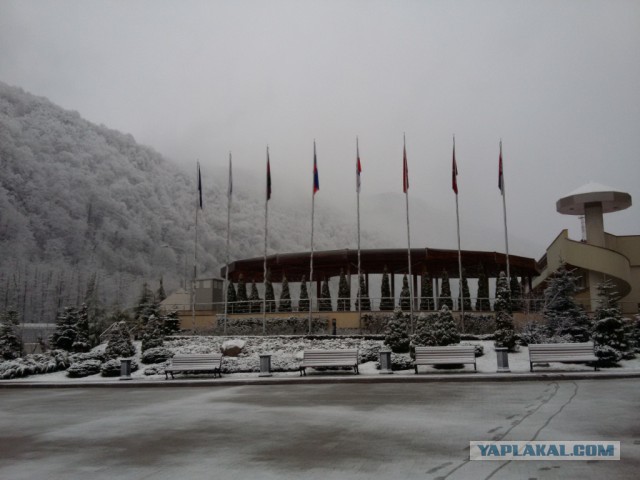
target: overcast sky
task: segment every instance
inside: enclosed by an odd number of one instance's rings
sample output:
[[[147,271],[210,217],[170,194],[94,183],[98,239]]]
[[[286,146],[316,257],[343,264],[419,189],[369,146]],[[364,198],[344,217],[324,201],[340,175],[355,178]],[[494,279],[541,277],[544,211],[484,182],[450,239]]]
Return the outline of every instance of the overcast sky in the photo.
[[[482,223],[495,231],[496,250],[504,250],[502,204],[497,185],[498,145],[502,137],[510,236],[527,240],[510,242],[511,252],[538,258],[563,227],[580,239],[579,220],[555,212],[555,200],[592,180],[631,193],[635,205],[623,212],[605,216],[605,228],[615,234],[640,234],[640,4],[637,0],[467,1],[195,1],[59,1],[0,0],[0,79],[76,111],[89,120],[128,133],[176,162],[193,167],[198,158],[210,175],[227,162],[228,151],[234,152],[234,180],[252,172],[264,176],[265,146],[270,144],[274,195],[304,194],[299,200],[310,203],[313,139],[317,141],[321,191],[316,195],[316,207],[339,200],[355,212],[354,171],[356,134],[360,138],[363,195],[402,191],[402,141],[406,132],[411,197],[450,215],[451,222],[429,228],[455,230],[455,198],[451,189],[451,138],[455,133],[463,248],[474,249],[474,224]],[[429,238],[420,238],[411,246],[429,245]]]

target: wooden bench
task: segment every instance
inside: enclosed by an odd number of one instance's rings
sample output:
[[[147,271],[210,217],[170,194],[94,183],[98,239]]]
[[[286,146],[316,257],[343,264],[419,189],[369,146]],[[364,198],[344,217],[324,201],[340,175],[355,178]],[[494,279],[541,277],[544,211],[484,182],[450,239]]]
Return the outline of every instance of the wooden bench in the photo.
[[[533,372],[533,363],[561,362],[578,363],[594,362],[594,370],[598,369],[598,358],[595,354],[594,349],[594,345],[591,341],[584,343],[568,343],[546,344],[529,344],[530,371]]]
[[[221,372],[222,354],[176,354],[171,360],[171,364],[165,368],[165,379],[168,379],[168,374],[171,374],[172,378],[174,378],[174,372],[183,372],[187,373],[194,372],[212,372],[215,378],[216,374],[221,377]]]
[[[305,350],[303,353],[303,360],[300,366],[300,376],[306,375],[306,368],[310,367],[314,368],[319,367],[348,367],[353,368],[355,374],[359,374],[358,365],[358,349],[341,349],[339,350]]]
[[[415,358],[414,363],[415,373],[418,374],[418,365],[441,365],[464,364],[474,364],[474,371],[477,371],[475,349],[474,345],[451,345],[449,346],[426,346],[422,347],[418,346],[415,347]]]

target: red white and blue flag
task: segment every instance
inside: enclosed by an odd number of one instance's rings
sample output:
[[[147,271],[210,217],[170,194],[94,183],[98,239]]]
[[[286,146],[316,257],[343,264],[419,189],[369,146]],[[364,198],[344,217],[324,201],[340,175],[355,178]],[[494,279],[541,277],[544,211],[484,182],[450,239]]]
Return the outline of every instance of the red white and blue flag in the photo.
[[[408,192],[409,186],[408,167],[406,149],[406,144],[403,148],[403,192],[406,193]]]
[[[458,190],[457,179],[458,172],[455,154],[455,138],[454,141],[453,146],[452,167],[452,188],[456,195],[458,194]]]
[[[267,164],[266,193],[266,201],[270,200],[271,196],[271,181],[270,164],[269,153],[267,148]]]
[[[356,189],[357,193],[360,193],[361,183],[361,174],[362,170],[361,165],[359,154],[359,146],[357,146],[357,152],[356,173]]]
[[[319,186],[319,180],[317,164],[316,148],[315,141],[314,143],[314,159],[313,180],[313,194],[314,194],[319,191],[320,187]]]
[[[502,142],[500,142],[499,166],[499,176],[498,185],[502,195],[504,195],[505,191],[505,188],[503,172],[502,148]]]

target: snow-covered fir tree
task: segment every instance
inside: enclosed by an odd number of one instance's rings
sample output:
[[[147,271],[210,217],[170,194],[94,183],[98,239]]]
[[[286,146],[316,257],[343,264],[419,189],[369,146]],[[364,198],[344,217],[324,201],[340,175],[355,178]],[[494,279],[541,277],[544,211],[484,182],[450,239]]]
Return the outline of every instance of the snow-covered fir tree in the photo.
[[[251,313],[260,313],[262,309],[262,304],[256,284],[254,279],[251,286],[251,292],[249,298],[250,309]]]
[[[234,286],[233,282],[229,281],[227,287],[226,299],[227,303],[227,313],[235,313],[237,308],[237,297],[236,290]]]
[[[512,311],[523,311],[523,301],[522,288],[517,276],[512,276],[510,280],[510,285],[511,305]]]
[[[409,336],[410,322],[409,315],[403,313],[399,308],[394,311],[393,317],[388,320],[385,329],[385,337],[384,342],[394,353],[405,353],[409,351],[410,347],[410,334]]]
[[[350,311],[350,287],[345,275],[344,270],[341,270],[339,280],[339,284],[337,304],[337,311]]]
[[[300,295],[299,300],[298,311],[303,312],[309,311],[310,305],[309,300],[309,296],[306,281],[306,277],[303,275],[301,279],[300,290]]]
[[[150,316],[145,325],[142,336],[141,352],[144,352],[149,349],[163,346],[164,340],[164,334],[163,327],[159,318],[154,315]]]
[[[463,268],[462,273],[462,277],[460,281],[460,287],[459,304],[462,305],[465,312],[470,312],[472,308],[470,294],[470,292],[465,270]]]
[[[321,292],[321,296],[319,300],[319,311],[333,311],[331,296],[328,281],[325,279],[322,283]]]
[[[392,296],[391,291],[388,271],[386,265],[384,268],[381,285],[380,311],[390,311],[394,310],[394,300]]]
[[[361,273],[359,280],[359,287],[356,300],[355,305],[356,310],[360,309],[362,311],[371,311],[371,302],[368,293],[368,289],[365,280],[365,276]]]
[[[123,320],[120,320],[115,323],[109,332],[107,345],[105,350],[105,354],[108,358],[129,357],[135,355],[135,348],[131,339],[131,336],[128,329],[127,322]]]
[[[441,310],[443,306],[447,306],[449,310],[453,309],[453,302],[452,298],[451,293],[450,283],[448,274],[445,269],[442,276],[440,297],[438,299],[438,309]]]
[[[180,319],[176,310],[172,310],[164,317],[163,326],[163,331],[165,336],[172,335],[176,334],[180,332]]]
[[[22,352],[22,343],[16,332],[16,327],[18,323],[18,313],[14,309],[10,309],[1,315],[0,316],[0,359],[11,360],[20,357]]]
[[[292,310],[291,297],[289,285],[286,275],[283,274],[282,287],[278,309],[279,312],[291,312]]]
[[[77,315],[76,309],[69,307],[65,307],[63,311],[57,316],[56,325],[56,329],[50,338],[49,342],[52,348],[57,349],[61,349],[67,351],[71,351],[77,335],[76,331]]]
[[[577,278],[573,270],[569,270],[563,263],[550,280],[544,292],[545,305],[543,315],[547,323],[550,336],[564,336],[575,342],[586,342],[590,339],[591,322],[587,314],[574,300],[574,296],[577,290]]]
[[[158,305],[156,304],[155,297],[147,282],[144,282],[138,300],[137,304],[134,308],[134,321],[137,323],[144,323],[148,318],[152,314],[156,315],[158,312]]]
[[[615,286],[611,280],[608,279],[598,285],[598,306],[594,314],[594,322],[592,335],[595,345],[595,352],[599,359],[599,364],[603,366],[612,366],[616,364],[623,358],[631,353],[624,321],[619,304],[619,296],[615,290]]]
[[[490,311],[491,309],[489,295],[489,282],[482,266],[479,274],[477,292],[477,296],[475,310],[478,311]]]
[[[425,313],[417,315],[415,322],[415,329],[413,335],[411,335],[411,345],[413,352],[416,346],[434,346],[438,344],[434,335],[434,327],[438,317],[438,313],[424,314]]]
[[[511,352],[515,350],[517,337],[516,337],[511,309],[510,290],[508,282],[505,273],[501,272],[497,280],[496,297],[494,308],[496,315],[496,329],[494,337],[496,347],[506,347]]]
[[[86,304],[83,304],[77,311],[76,316],[75,331],[76,335],[72,345],[72,350],[75,352],[86,352],[90,351],[92,346],[89,337],[90,330],[88,308]]]
[[[411,308],[411,294],[407,276],[406,273],[403,277],[403,284],[399,299],[399,306],[401,310],[405,311],[409,311]]]
[[[433,297],[433,289],[432,280],[430,276],[426,273],[421,276],[421,293],[420,310],[426,310],[430,311],[435,309],[435,303]]]
[[[161,302],[167,298],[163,283],[163,277],[160,277],[159,283],[159,287],[156,293],[155,297],[155,301],[160,302]]]
[[[273,285],[271,280],[270,271],[267,271],[266,279],[264,283],[265,291],[265,306],[266,312],[276,312],[276,306],[275,295]]]
[[[441,346],[445,346],[460,343],[460,336],[457,324],[450,310],[447,305],[444,305],[437,314],[436,320],[433,325],[433,329],[432,334],[436,345]]]
[[[238,284],[236,292],[236,313],[247,313],[249,309],[248,308],[248,298],[246,286],[246,283],[242,274],[238,277]]]

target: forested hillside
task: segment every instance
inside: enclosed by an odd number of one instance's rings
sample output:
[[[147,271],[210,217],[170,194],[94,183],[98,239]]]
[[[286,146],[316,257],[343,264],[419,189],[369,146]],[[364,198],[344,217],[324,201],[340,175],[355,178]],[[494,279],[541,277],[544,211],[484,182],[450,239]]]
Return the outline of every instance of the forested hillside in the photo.
[[[64,306],[80,304],[87,293],[87,285],[95,278],[99,298],[105,306],[130,307],[144,280],[154,289],[162,276],[167,290],[177,287],[193,261],[195,204],[196,200],[195,159],[192,172],[186,172],[150,148],[137,144],[133,137],[83,120],[78,113],[64,110],[46,100],[0,82],[0,310],[15,307],[26,322],[53,322],[57,310]],[[199,220],[198,276],[216,276],[225,260],[226,230],[226,172],[217,172],[203,162],[205,204]],[[264,207],[262,190],[248,191],[234,193],[231,259],[261,255],[263,250]],[[281,204],[270,215],[270,253],[305,250],[309,248],[309,213],[300,206]],[[316,215],[316,248],[352,248],[355,244],[355,230],[350,219],[339,213],[326,209]]]

